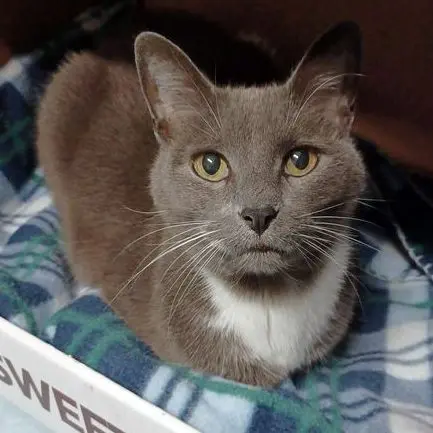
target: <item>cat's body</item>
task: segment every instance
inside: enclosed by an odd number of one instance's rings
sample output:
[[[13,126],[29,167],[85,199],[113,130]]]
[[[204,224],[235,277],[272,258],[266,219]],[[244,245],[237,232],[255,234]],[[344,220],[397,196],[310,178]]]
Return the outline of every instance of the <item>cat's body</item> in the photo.
[[[73,57],[54,78],[41,105],[38,126],[38,153],[61,217],[68,256],[77,280],[101,288],[105,298],[125,321],[161,358],[248,383],[269,385],[323,357],[342,339],[350,321],[356,294],[349,277],[352,249],[349,222],[364,185],[364,168],[350,138],[351,83],[344,74],[357,68],[344,57],[351,43],[357,45],[357,33],[351,26],[333,31],[337,49],[340,38],[344,43],[322,64],[322,47],[330,41],[320,40],[286,84],[254,88],[215,88],[190,62],[178,48],[153,33],[140,36],[136,44],[138,75],[132,64],[112,62],[87,53]],[[299,146],[317,149],[317,166],[304,176],[287,165]],[[318,243],[314,224],[322,215],[322,242]],[[313,158],[315,153],[302,153],[295,158]],[[313,97],[310,84],[317,85]],[[345,63],[341,72],[341,53]]]

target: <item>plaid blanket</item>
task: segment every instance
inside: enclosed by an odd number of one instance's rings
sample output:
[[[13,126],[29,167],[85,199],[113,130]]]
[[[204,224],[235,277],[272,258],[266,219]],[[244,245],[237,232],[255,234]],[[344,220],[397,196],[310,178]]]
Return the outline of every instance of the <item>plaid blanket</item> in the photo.
[[[92,288],[82,288],[78,297],[58,237],[58,218],[41,172],[35,165],[33,128],[35,107],[46,78],[57,65],[67,47],[85,46],[91,38],[122,6],[93,10],[80,18],[61,39],[28,56],[14,59],[0,71],[0,315],[44,340],[201,431],[210,433],[227,432],[299,432],[429,432],[433,431],[433,235],[431,229],[433,218],[433,184],[427,180],[400,170],[366,143],[360,143],[374,186],[384,200],[366,202],[360,219],[373,221],[379,225],[362,224],[360,307],[349,336],[328,361],[303,374],[288,379],[272,390],[259,389],[199,374],[184,368],[165,364],[152,356],[149,350],[110,310]]]

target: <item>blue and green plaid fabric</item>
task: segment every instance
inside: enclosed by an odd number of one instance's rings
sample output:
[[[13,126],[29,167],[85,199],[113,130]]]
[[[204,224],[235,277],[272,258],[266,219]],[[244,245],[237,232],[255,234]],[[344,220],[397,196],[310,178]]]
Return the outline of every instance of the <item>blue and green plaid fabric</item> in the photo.
[[[0,71],[0,315],[46,341],[203,432],[237,432],[254,433],[277,432],[319,433],[332,432],[433,432],[433,231],[433,183],[416,175],[411,175],[394,166],[368,145],[360,143],[371,173],[372,182],[385,201],[365,202],[362,218],[377,222],[382,228],[368,224],[363,227],[363,243],[370,245],[360,250],[361,264],[360,306],[349,336],[328,361],[309,372],[286,380],[273,390],[244,386],[163,363],[153,357],[148,348],[136,338],[99,298],[97,291],[83,289],[78,297],[58,237],[58,218],[40,170],[35,168],[34,143],[34,110],[46,78],[57,65],[67,47],[84,47],[95,33],[119,9],[116,5],[107,9],[98,9],[80,18],[58,42],[28,56],[14,59]]]

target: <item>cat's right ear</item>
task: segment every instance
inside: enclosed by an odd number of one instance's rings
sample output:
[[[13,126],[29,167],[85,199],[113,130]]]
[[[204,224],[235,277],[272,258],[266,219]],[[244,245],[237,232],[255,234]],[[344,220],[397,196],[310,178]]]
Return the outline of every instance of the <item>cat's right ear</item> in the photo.
[[[205,118],[207,110],[212,109],[209,102],[213,100],[214,87],[210,82],[198,69],[184,52],[178,47],[167,39],[160,35],[152,32],[143,32],[135,39],[135,60],[141,88],[153,121],[155,135],[159,141],[168,142],[176,140],[176,133],[188,124]]]
[[[355,22],[342,22],[329,29],[312,44],[292,74],[288,82],[290,89],[302,99],[304,105],[315,98],[327,107],[324,111],[328,113],[332,118],[336,118],[345,129],[349,130],[353,120],[353,107],[356,96],[360,78],[361,48],[362,38],[360,29]]]

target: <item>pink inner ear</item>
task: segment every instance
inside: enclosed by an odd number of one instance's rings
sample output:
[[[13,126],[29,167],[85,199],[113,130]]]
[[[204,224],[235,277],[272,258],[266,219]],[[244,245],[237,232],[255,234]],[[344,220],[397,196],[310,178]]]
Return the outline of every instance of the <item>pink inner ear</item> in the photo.
[[[354,119],[353,102],[350,104],[346,97],[338,98],[337,103],[336,109],[337,121],[341,129],[345,131],[350,132],[352,125]]]
[[[343,71],[338,67],[339,65],[330,59],[325,60],[321,59],[319,60],[312,60],[300,66],[292,80],[293,89],[296,94],[303,97],[311,92],[318,91],[322,92],[328,90],[334,86],[334,89],[340,90],[343,79],[342,77],[333,80],[330,78],[340,76]],[[324,82],[327,79],[330,80],[326,86]],[[322,83],[323,86],[319,87],[317,86]]]
[[[320,112],[322,116],[333,124],[342,134],[349,134],[354,120],[354,112],[349,101],[345,95],[337,95],[327,94],[319,96],[321,98],[317,100],[313,109],[316,113]]]
[[[339,116],[342,120],[342,122],[345,122],[343,126],[349,126],[351,119],[353,116],[353,112],[350,107],[346,104],[342,104],[339,108],[338,110],[339,112]]]
[[[156,119],[153,121],[154,125],[154,129],[156,132],[162,139],[167,140],[171,138],[171,130],[168,121],[165,119]]]

